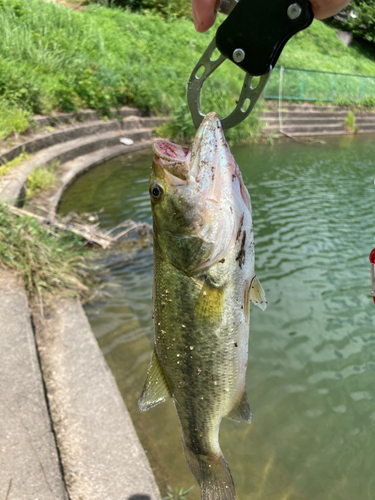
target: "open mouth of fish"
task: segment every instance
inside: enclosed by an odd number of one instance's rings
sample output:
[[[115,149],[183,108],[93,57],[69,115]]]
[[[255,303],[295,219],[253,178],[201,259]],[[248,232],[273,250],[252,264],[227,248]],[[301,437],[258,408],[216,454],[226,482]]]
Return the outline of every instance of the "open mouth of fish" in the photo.
[[[251,211],[249,195],[243,181],[241,173],[230,151],[226,141],[219,117],[216,113],[212,112],[206,116],[198,130],[191,148],[185,147],[163,140],[159,140],[154,143],[155,161],[163,170],[168,182],[172,185],[180,185],[183,180],[191,185],[196,184],[207,199],[217,203],[225,199],[230,199],[239,195],[247,207]]]

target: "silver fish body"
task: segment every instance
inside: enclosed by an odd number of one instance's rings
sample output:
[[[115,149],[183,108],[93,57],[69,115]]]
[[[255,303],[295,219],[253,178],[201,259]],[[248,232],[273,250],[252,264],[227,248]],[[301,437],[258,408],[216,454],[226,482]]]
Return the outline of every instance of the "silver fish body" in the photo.
[[[151,364],[139,403],[140,409],[144,411],[173,396],[182,431],[183,451],[190,469],[200,485],[202,500],[234,500],[235,490],[230,471],[220,449],[218,438],[220,422],[225,417],[250,423],[251,417],[246,391],[245,380],[248,352],[249,318],[250,299],[265,310],[266,304],[263,290],[254,273],[254,246],[250,199],[237,165],[229,150],[217,114],[211,113],[206,116],[197,133],[191,150],[163,141],[157,141],[154,145],[155,156],[150,181],[150,193],[153,215],[154,239],[154,307],[155,345]]]

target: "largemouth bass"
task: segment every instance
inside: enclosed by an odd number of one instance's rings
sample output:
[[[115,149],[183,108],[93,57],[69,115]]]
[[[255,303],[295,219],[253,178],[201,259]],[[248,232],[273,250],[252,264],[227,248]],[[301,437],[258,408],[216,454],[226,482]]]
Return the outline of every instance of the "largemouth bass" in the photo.
[[[191,150],[165,141],[156,141],[153,148],[155,153],[149,188],[152,207],[154,238],[154,286],[153,290],[155,337],[154,350],[145,385],[139,401],[140,410],[144,411],[172,397],[175,405],[182,430],[182,442],[184,455],[191,471],[200,485],[202,500],[232,500],[236,498],[232,476],[220,448],[218,439],[220,422],[224,417],[250,423],[251,415],[245,387],[245,377],[248,355],[249,315],[250,299],[264,310],[266,306],[264,292],[254,272],[254,247],[250,198],[239,169],[228,147],[218,116],[211,112],[205,118],[197,132]]]

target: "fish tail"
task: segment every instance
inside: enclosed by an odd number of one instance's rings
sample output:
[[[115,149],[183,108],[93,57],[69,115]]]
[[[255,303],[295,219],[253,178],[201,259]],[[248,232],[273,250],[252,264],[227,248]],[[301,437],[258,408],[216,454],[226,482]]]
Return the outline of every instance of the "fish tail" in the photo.
[[[220,450],[217,454],[196,454],[183,442],[183,450],[186,461],[192,473],[199,484],[201,491],[201,500],[235,500],[236,496],[234,484],[229,467],[225,459]]]

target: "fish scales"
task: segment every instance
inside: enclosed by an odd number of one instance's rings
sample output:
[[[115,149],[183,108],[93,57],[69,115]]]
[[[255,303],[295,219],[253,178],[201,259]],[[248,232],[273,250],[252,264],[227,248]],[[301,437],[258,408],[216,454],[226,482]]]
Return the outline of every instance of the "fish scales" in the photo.
[[[223,321],[223,328],[218,329],[210,335],[204,335],[200,321],[192,314],[202,286],[181,273],[174,277],[173,284],[168,279],[170,265],[161,259],[155,250],[155,273],[167,277],[167,280],[161,278],[155,289],[155,328],[156,338],[155,349],[164,372],[169,382],[172,394],[179,405],[179,416],[187,441],[195,449],[200,449],[203,442],[205,447],[216,440],[212,440],[212,432],[217,433],[217,427],[222,417],[229,413],[243,389],[238,383],[238,376],[242,371],[240,366],[246,363],[243,353],[247,353],[247,339],[239,334],[240,320],[230,322],[231,318]],[[233,312],[239,316],[240,312],[240,296],[233,305]],[[166,302],[162,294],[168,288],[171,302]],[[221,267],[229,267],[224,263]]]
[[[144,411],[172,397],[174,401],[182,431],[183,452],[190,469],[200,485],[202,500],[235,500],[235,490],[230,471],[220,449],[218,437],[220,422],[225,417],[240,421],[250,422],[251,415],[247,400],[245,380],[248,353],[249,305],[250,299],[264,310],[266,303],[263,290],[254,273],[254,248],[250,201],[239,170],[228,148],[219,119],[214,112],[205,117],[198,131],[191,150],[163,141],[157,141],[154,146],[155,155],[150,182],[154,235],[154,286],[153,290],[155,337],[154,352],[144,388],[139,403],[140,409]]]

